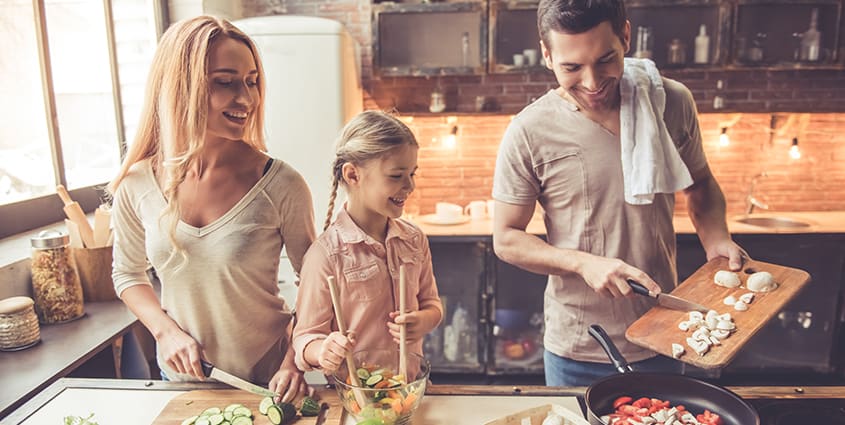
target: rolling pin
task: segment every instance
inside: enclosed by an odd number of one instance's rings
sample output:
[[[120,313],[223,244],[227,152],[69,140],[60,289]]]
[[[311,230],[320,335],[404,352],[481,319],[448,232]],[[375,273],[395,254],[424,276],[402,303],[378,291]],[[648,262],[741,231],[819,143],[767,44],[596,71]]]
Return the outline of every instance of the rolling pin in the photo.
[[[93,248],[95,244],[94,232],[83,211],[78,203],[72,200],[69,194],[63,185],[58,185],[56,189],[58,195],[62,200],[64,204],[63,209],[68,219],[77,224],[84,245],[88,248]]]

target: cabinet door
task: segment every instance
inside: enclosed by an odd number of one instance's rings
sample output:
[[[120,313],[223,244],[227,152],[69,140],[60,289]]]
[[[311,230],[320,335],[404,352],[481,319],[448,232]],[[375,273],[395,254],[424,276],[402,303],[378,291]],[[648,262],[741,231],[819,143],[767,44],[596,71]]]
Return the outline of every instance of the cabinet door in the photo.
[[[521,269],[499,259],[494,256],[492,260],[495,265],[495,272],[492,284],[495,289],[491,307],[492,329],[489,370],[490,374],[543,374],[543,348],[542,344],[544,327],[543,312],[543,298],[548,276],[535,274]]]
[[[482,242],[431,242],[432,262],[438,289],[444,308],[444,316],[440,325],[424,339],[424,355],[431,362],[433,372],[484,372],[486,361],[485,351],[481,347],[486,347],[487,317],[486,306],[482,299],[486,286],[486,244]]]
[[[723,373],[769,369],[813,370],[824,374],[833,370],[832,355],[838,323],[838,311],[845,254],[842,237],[833,235],[806,235],[733,235],[735,239],[754,259],[802,269],[810,273],[812,280],[778,315],[755,336]]]

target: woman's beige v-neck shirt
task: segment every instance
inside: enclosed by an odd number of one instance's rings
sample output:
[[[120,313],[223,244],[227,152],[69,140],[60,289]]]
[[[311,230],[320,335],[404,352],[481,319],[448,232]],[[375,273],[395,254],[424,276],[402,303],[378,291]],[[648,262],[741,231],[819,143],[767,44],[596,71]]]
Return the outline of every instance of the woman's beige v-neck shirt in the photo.
[[[148,258],[161,282],[161,305],[168,315],[201,344],[208,360],[221,369],[255,382],[266,383],[279,368],[288,344],[286,329],[291,317],[288,307],[279,295],[277,278],[281,251],[284,246],[296,273],[300,270],[304,254],[315,237],[312,202],[307,184],[299,173],[283,161],[274,160],[270,168],[236,205],[215,221],[199,229],[179,220],[176,229],[176,238],[185,251],[185,256],[171,254],[169,218],[160,217],[167,204],[148,160],[136,163],[116,191],[113,209],[115,233],[113,278],[117,295],[130,286],[149,283],[145,273]],[[159,354],[158,363],[172,380],[188,379],[168,369]]]

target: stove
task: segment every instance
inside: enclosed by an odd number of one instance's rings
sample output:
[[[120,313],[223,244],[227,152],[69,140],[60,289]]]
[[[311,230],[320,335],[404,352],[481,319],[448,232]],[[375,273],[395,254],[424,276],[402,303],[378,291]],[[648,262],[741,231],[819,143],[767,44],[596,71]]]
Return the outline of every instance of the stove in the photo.
[[[746,399],[759,414],[761,425],[845,425],[845,399],[809,399],[781,398],[779,399]]]

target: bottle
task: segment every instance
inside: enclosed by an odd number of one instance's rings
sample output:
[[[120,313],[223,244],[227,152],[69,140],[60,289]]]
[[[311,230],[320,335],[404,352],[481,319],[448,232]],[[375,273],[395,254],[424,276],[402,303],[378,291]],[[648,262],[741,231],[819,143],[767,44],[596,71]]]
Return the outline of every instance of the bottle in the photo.
[[[31,271],[35,308],[40,321],[45,324],[59,323],[69,321],[81,317],[84,313],[82,287],[69,246],[69,235],[57,231],[48,230],[31,239],[32,251]]]
[[[702,24],[700,27],[699,34],[695,39],[694,63],[699,64],[709,64],[709,37],[706,32],[706,25]]]
[[[652,59],[653,37],[651,27],[638,26],[637,37],[636,50],[633,57]]]
[[[810,28],[801,36],[800,56],[800,60],[805,61],[815,61],[819,60],[821,33],[817,30],[818,12],[818,8],[812,8]]]
[[[674,38],[670,43],[668,47],[667,58],[667,62],[669,65],[678,66],[682,65],[686,63],[686,52],[685,47],[682,41],[678,38]]]

